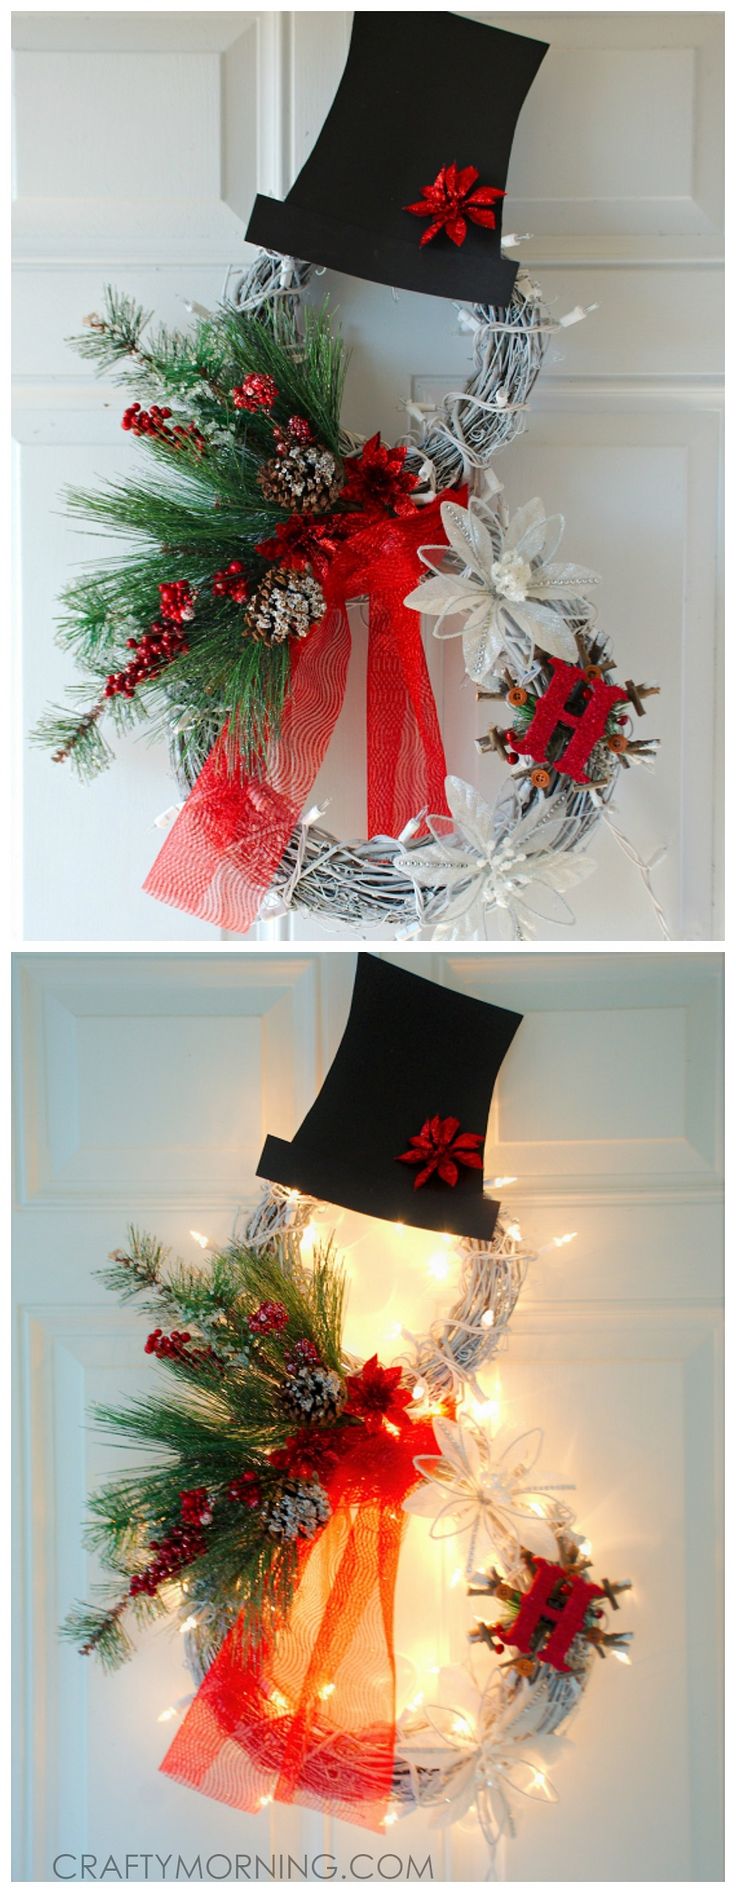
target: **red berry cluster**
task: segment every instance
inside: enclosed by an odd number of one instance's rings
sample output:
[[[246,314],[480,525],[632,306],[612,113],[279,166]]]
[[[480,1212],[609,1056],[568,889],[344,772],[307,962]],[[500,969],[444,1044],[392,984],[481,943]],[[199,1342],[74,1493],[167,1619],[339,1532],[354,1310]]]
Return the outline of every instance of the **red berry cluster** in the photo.
[[[277,455],[284,457],[289,451],[290,447],[295,445],[304,446],[312,444],[315,438],[311,425],[305,417],[299,416],[292,416],[287,422],[285,428],[274,426],[274,438]]]
[[[207,1545],[204,1527],[212,1521],[209,1496],[203,1488],[180,1494],[183,1523],[173,1527],[163,1539],[151,1539],[149,1548],[157,1554],[144,1571],[133,1576],[128,1589],[132,1597],[142,1594],[154,1596],[160,1584],[202,1555]]]
[[[201,1348],[190,1348],[191,1334],[187,1331],[174,1331],[168,1336],[158,1327],[147,1338],[144,1351],[160,1360],[177,1360],[189,1366],[197,1366],[207,1363],[221,1365],[219,1358],[211,1347]]]
[[[107,699],[119,695],[131,698],[140,684],[153,678],[172,661],[189,650],[189,644],[183,633],[170,624],[155,622],[140,639],[131,638],[127,640],[127,645],[135,654],[123,671],[110,674],[106,681],[103,694]]]
[[[286,431],[292,440],[301,445],[310,444],[314,439],[313,430],[308,420],[304,416],[294,415],[288,420]]]
[[[295,1374],[302,1366],[316,1366],[322,1364],[321,1357],[318,1349],[312,1341],[305,1337],[297,1340],[294,1344],[285,1360],[285,1365],[288,1373]]]
[[[206,1539],[202,1530],[176,1526],[164,1539],[151,1541],[151,1549],[157,1553],[156,1557],[142,1573],[134,1575],[130,1583],[130,1595],[135,1596],[142,1593],[153,1597],[161,1583],[201,1556],[206,1547]]]
[[[270,410],[278,397],[279,392],[276,382],[270,375],[255,372],[246,376],[242,383],[231,391],[234,404],[236,408],[250,412]]]
[[[216,573],[212,580],[212,591],[214,595],[228,597],[237,603],[244,603],[249,595],[249,587],[247,579],[244,575],[245,568],[242,562],[235,560],[230,563],[228,567]]]
[[[162,616],[166,621],[176,623],[190,622],[194,617],[196,594],[188,580],[178,580],[161,583],[158,588],[160,595]]]
[[[264,1335],[281,1332],[287,1326],[289,1317],[286,1308],[279,1301],[265,1300],[248,1316],[248,1325],[253,1335]]]
[[[199,1526],[205,1526],[211,1523],[213,1515],[210,1496],[206,1488],[195,1488],[180,1492],[180,1505],[183,1522],[188,1525]]]
[[[170,432],[166,425],[171,416],[172,410],[154,405],[148,410],[143,409],[140,402],[134,402],[124,412],[121,424],[124,431],[130,431],[137,436],[149,435],[168,439]]]
[[[260,1505],[262,1498],[262,1489],[257,1474],[252,1471],[246,1470],[237,1478],[232,1481],[227,1489],[227,1496],[230,1501],[239,1503],[250,1509],[255,1509]]]
[[[172,414],[171,408],[154,405],[148,410],[142,409],[140,402],[135,402],[124,411],[121,424],[125,431],[130,431],[135,435],[155,438],[176,449],[191,444],[200,452],[204,451],[206,444],[205,438],[193,422],[186,426],[178,423],[172,427],[167,426]]]

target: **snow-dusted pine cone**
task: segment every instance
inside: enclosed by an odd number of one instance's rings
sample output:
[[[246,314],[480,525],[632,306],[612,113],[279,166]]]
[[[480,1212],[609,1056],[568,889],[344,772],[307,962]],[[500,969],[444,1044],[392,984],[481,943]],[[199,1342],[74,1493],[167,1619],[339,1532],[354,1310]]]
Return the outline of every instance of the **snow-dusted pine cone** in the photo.
[[[270,569],[260,581],[244,613],[245,637],[276,645],[292,638],[303,638],[324,615],[326,601],[319,583],[308,574],[275,566]]]
[[[290,1479],[284,1481],[263,1507],[260,1516],[266,1530],[271,1537],[280,1541],[293,1541],[299,1537],[310,1539],[326,1524],[331,1515],[331,1506],[325,1490],[318,1481],[304,1481]]]
[[[303,1365],[290,1374],[280,1389],[280,1400],[289,1415],[303,1422],[333,1420],[337,1418],[345,1405],[346,1395],[345,1385],[338,1374],[322,1365]]]
[[[289,512],[319,513],[329,510],[338,498],[343,482],[342,471],[332,453],[318,443],[296,444],[266,462],[258,471],[258,481],[265,499]]]

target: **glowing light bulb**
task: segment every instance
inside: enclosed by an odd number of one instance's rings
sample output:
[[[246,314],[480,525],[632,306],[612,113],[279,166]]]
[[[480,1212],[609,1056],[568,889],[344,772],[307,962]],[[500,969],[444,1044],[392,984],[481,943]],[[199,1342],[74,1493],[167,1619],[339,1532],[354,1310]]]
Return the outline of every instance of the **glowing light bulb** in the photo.
[[[500,1415],[500,1400],[496,1398],[489,1398],[479,1402],[475,1397],[471,1397],[470,1406],[474,1418],[482,1423],[486,1422],[497,1423]]]
[[[166,1723],[175,1718],[177,1712],[174,1706],[168,1706],[158,1715],[157,1719],[158,1723]]]
[[[484,1313],[481,1318],[481,1327],[488,1329],[493,1327],[495,1320],[495,1313],[493,1309],[489,1308]]]
[[[397,1821],[398,1817],[396,1813],[390,1811],[385,1816],[383,1822],[383,1827],[388,1827],[394,1825]]]
[[[209,1240],[207,1236],[193,1229],[189,1232],[192,1239],[202,1250],[206,1250],[209,1246]]]
[[[629,1654],[626,1650],[613,1648],[612,1654],[623,1664],[629,1666],[631,1665],[631,1659]]]
[[[189,1614],[180,1626],[179,1633],[183,1635],[193,1630],[197,1627],[198,1621],[197,1616]]]
[[[283,1711],[288,1710],[288,1701],[285,1695],[279,1689],[272,1689],[270,1692],[270,1699],[276,1707]]]
[[[521,1241],[522,1237],[521,1230],[517,1222],[508,1225],[506,1233],[511,1240],[515,1242]]]
[[[568,1232],[560,1236],[553,1237],[552,1241],[554,1247],[561,1248],[576,1239],[578,1232]]]
[[[404,1223],[400,1221],[395,1221],[394,1226],[395,1230],[401,1232],[403,1231],[405,1227]]]
[[[471,1721],[467,1716],[461,1715],[454,1716],[451,1727],[454,1733],[465,1735],[471,1735],[473,1732],[473,1725]]]
[[[263,1808],[269,1805],[273,1802],[273,1794],[263,1794],[259,1799],[258,1805]]]
[[[321,1700],[326,1700],[334,1694],[336,1687],[334,1682],[330,1681],[320,1687],[318,1694]]]
[[[439,1282],[447,1281],[450,1273],[450,1259],[446,1253],[438,1251],[429,1258],[426,1266],[427,1274],[433,1279]]]
[[[532,1784],[535,1789],[542,1790],[546,1787],[546,1778],[542,1772],[538,1770],[535,1770],[532,1779]]]
[[[590,1557],[592,1549],[591,1543],[588,1539],[584,1539],[579,1546],[579,1550],[581,1555],[586,1558]]]
[[[309,1262],[312,1256],[316,1235],[316,1227],[313,1221],[309,1221],[305,1226],[301,1234],[299,1246],[301,1259],[305,1262]],[[345,1273],[349,1273],[347,1263],[345,1263]]]
[[[418,1403],[423,1400],[427,1391],[425,1383],[419,1379],[415,1383],[412,1389],[412,1399]]]
[[[456,1588],[462,1581],[465,1575],[463,1567],[457,1567],[449,1581],[449,1588]]]
[[[424,1692],[419,1690],[407,1701],[406,1708],[410,1711],[417,1711],[424,1701]]]
[[[508,1176],[498,1176],[490,1180],[489,1187],[496,1188],[500,1188],[514,1184],[518,1180],[516,1176],[506,1175]]]

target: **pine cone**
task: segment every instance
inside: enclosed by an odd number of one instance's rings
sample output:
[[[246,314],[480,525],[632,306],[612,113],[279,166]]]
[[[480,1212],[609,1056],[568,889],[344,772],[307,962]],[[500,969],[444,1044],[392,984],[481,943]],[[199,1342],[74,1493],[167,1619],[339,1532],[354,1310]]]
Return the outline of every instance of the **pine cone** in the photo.
[[[257,478],[265,499],[289,512],[327,512],[338,498],[343,482],[342,471],[331,452],[317,443],[303,445],[296,443],[264,464],[258,471]]]
[[[346,1396],[345,1386],[338,1374],[322,1365],[315,1366],[305,1364],[289,1375],[280,1390],[281,1403],[289,1415],[303,1422],[337,1419],[345,1404]]]
[[[261,642],[277,644],[292,638],[303,638],[324,615],[326,601],[319,583],[311,575],[275,566],[265,573],[251,599],[244,614],[245,636]]]
[[[331,1507],[326,1492],[318,1481],[306,1482],[294,1479],[285,1481],[269,1498],[259,1514],[269,1536],[280,1541],[293,1541],[299,1537],[311,1539],[331,1517]]]

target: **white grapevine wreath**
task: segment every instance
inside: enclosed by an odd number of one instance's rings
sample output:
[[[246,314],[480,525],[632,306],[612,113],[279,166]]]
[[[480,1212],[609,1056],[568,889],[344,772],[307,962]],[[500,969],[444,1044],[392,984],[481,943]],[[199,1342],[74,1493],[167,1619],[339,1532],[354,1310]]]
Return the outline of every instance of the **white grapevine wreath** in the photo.
[[[147,891],[234,931],[246,932],[255,916],[300,909],[357,932],[377,925],[428,938],[484,938],[490,914],[504,915],[513,937],[524,939],[542,922],[571,923],[567,892],[593,868],[587,847],[595,826],[605,821],[641,874],[663,934],[667,927],[645,863],[614,825],[610,807],[620,770],[653,761],[657,743],[634,734],[656,685],[615,681],[611,642],[596,624],[594,572],[558,557],[564,524],[535,497],[511,517],[490,462],[519,432],[550,337],[585,311],[555,320],[526,272],[519,271],[508,307],[462,306],[459,319],[472,336],[473,368],[464,391],[448,394],[436,411],[412,409],[413,437],[391,448],[344,433],[339,417],[342,352],[324,317],[301,304],[312,266],[262,253],[245,273],[229,281],[218,312],[195,311],[194,333],[146,335],[146,313],[110,291],[104,315],[90,317],[80,350],[148,397],[154,390],[173,405],[131,403],[122,423],[155,461],[156,478],[71,497],[78,513],[143,539],[144,552],[69,588],[64,636],[95,681],[95,696],[83,713],[54,712],[37,734],[83,774],[93,774],[111,758],[100,729],[105,715],[124,730],[138,717],[167,736],[178,779],[191,791],[148,878]],[[502,755],[509,777],[492,803],[454,776],[444,782],[445,810],[424,804],[396,831],[346,843],[329,834],[303,796],[340,710],[349,642],[346,620],[330,601],[330,578],[355,546],[369,546],[342,580],[346,600],[379,582],[384,561],[409,539],[415,549],[403,569],[425,577],[393,594],[422,671],[419,613],[441,638],[461,636],[466,670],[479,695],[504,707],[504,725],[493,725],[477,747]],[[417,777],[442,787],[435,709],[415,676],[408,687],[426,764]],[[387,614],[382,649],[399,666],[385,703],[405,688]],[[397,805],[409,806],[415,767],[407,750]]]
[[[112,1670],[132,1653],[128,1626],[178,1614],[196,1691],[161,1765],[172,1779],[244,1810],[296,1799],[376,1828],[424,1808],[432,1826],[451,1824],[474,1811],[489,1850],[491,1872],[500,1838],[511,1835],[524,1798],[558,1799],[548,1769],[563,1751],[563,1733],[601,1656],[627,1658],[630,1633],[611,1624],[628,1584],[594,1580],[590,1547],[575,1530],[568,1483],[542,1466],[542,1434],[485,1425],[480,1374],[503,1347],[531,1258],[514,1220],[501,1210],[490,1239],[456,1238],[461,1277],[453,1304],[425,1333],[403,1332],[404,1351],[389,1368],[348,1355],[341,1340],[343,1277],[331,1240],[321,1243],[314,1223],[327,1206],[271,1183],[226,1248],[204,1258],[196,1270],[170,1260],[155,1239],[130,1230],[128,1246],[113,1255],[103,1277],[123,1300],[135,1297],[156,1321],[145,1348],[176,1382],[123,1408],[97,1408],[96,1419],[115,1439],[155,1448],[158,1458],[103,1485],[90,1501],[89,1542],[100,1549],[109,1580],[98,1601],[71,1610],[64,1634]],[[439,1672],[396,1716],[392,1648],[393,1590],[383,1596],[384,1645],[375,1646],[371,1598],[388,1551],[398,1559],[402,1509],[429,1526],[430,1538],[462,1545],[467,1589],[484,1610],[469,1629],[470,1661]],[[345,1665],[345,1616],[359,1664]],[[288,1762],[296,1720],[302,1725],[298,1755]]]

